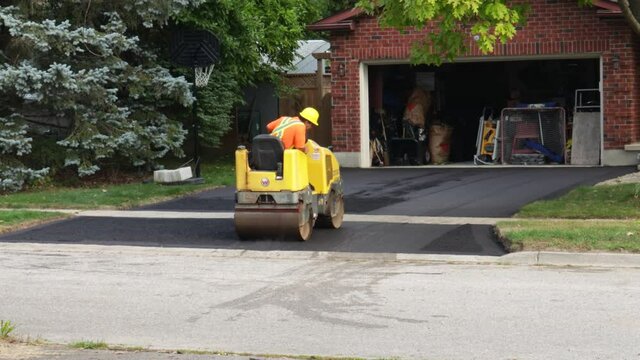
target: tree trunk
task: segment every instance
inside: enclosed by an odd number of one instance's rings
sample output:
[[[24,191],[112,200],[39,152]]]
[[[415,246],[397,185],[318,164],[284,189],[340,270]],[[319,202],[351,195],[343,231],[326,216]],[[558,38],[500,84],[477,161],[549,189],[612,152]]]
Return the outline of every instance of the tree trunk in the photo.
[[[629,24],[636,34],[640,35],[640,0],[619,0],[618,2],[621,8],[622,12],[626,19]]]

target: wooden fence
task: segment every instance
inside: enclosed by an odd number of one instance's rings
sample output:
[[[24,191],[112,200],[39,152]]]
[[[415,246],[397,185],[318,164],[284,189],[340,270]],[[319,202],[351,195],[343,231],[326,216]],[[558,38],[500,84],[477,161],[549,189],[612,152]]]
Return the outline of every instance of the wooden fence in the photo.
[[[299,75],[287,75],[284,82],[290,87],[296,89],[296,92],[291,96],[280,98],[279,103],[280,115],[295,115],[301,110],[306,107],[314,107],[320,112],[319,126],[311,131],[309,137],[318,143],[322,146],[327,146],[331,145],[331,79],[330,75],[323,75],[320,82],[320,77],[315,74],[303,74]]]

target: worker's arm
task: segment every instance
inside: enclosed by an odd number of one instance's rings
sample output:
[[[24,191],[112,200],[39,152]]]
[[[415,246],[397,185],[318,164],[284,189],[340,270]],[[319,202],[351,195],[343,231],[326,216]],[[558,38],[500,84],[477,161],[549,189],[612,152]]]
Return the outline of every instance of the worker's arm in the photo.
[[[281,117],[267,124],[266,128],[268,132],[269,133],[270,133],[279,125],[282,120],[282,117]]]

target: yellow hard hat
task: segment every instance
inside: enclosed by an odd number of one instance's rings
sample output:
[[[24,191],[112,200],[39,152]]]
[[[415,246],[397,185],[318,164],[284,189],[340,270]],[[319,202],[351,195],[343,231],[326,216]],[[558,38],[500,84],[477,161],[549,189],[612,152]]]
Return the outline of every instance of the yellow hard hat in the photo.
[[[312,107],[307,107],[301,111],[299,115],[313,124],[317,126],[318,126],[318,124],[319,112],[315,109]]]

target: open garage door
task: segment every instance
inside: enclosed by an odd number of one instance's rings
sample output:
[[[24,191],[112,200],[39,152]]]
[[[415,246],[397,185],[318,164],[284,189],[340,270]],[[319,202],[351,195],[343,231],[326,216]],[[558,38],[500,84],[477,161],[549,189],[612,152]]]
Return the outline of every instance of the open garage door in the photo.
[[[581,149],[580,156],[586,154],[591,157],[587,160],[580,158],[581,164],[598,164],[600,159],[601,137],[600,95],[598,90],[600,79],[600,60],[594,59],[498,61],[448,63],[439,67],[402,65],[368,65],[370,153],[372,166],[440,164],[489,164],[536,165],[571,164],[572,147]],[[575,119],[581,121],[575,133]],[[590,113],[588,117],[578,113]]]

